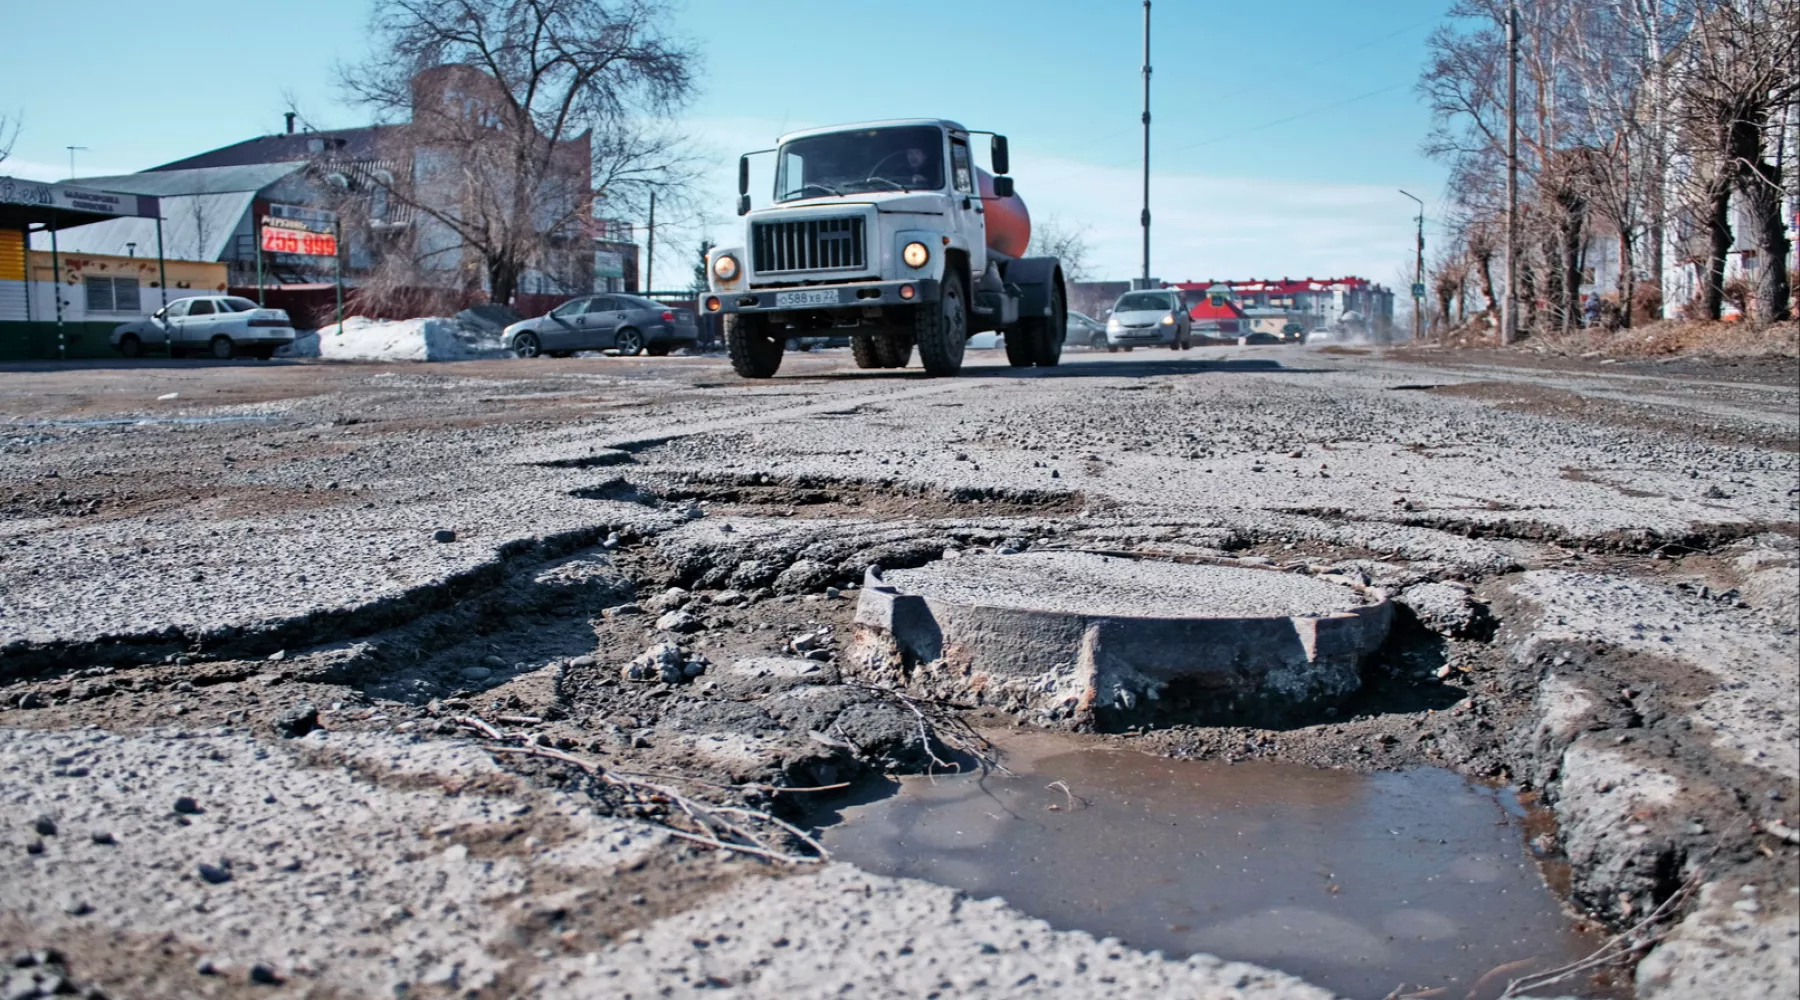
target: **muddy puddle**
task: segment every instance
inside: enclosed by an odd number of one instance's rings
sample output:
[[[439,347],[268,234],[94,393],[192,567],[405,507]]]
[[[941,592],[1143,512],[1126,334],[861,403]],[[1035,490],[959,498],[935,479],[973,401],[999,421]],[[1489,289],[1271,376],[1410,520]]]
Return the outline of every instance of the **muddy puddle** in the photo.
[[[1062,929],[1079,929],[1177,958],[1200,952],[1285,970],[1347,997],[1419,996],[1488,998],[1500,995],[1511,979],[1576,960],[1597,948],[1601,939],[1572,927],[1526,846],[1526,812],[1514,796],[1436,769],[1366,775],[1272,762],[1179,761],[1094,746],[1062,735],[998,735],[1010,775],[905,778],[897,792],[873,790],[837,805],[823,839],[836,858],[878,873],[923,879],[1007,902]],[[1548,988],[1545,996],[1624,997],[1628,991],[1579,979]]]

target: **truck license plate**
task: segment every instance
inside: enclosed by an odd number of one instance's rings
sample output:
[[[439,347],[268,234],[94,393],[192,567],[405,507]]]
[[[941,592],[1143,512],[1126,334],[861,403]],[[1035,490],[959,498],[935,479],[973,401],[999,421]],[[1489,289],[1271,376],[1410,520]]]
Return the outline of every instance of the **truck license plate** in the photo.
[[[785,308],[824,305],[835,305],[838,301],[838,293],[834,290],[781,292],[776,294],[776,304],[778,308]]]

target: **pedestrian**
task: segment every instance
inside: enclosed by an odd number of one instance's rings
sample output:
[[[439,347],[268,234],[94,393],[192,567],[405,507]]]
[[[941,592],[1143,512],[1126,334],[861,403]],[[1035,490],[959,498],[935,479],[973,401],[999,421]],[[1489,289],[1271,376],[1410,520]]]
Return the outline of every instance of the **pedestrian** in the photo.
[[[1599,292],[1589,293],[1586,299],[1584,313],[1585,311],[1586,327],[1593,328],[1599,326],[1600,322],[1602,302]]]

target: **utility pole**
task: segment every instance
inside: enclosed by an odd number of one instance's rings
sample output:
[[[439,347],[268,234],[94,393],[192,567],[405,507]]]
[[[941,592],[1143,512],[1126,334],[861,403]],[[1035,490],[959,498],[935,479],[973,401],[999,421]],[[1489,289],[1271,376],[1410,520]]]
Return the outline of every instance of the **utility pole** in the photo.
[[[654,290],[653,276],[654,272],[654,255],[656,219],[656,192],[651,190],[649,200],[649,219],[647,227],[647,243],[645,275],[645,287],[642,293],[647,295]]]
[[[85,151],[89,147],[73,145],[65,146],[69,152],[70,166],[69,180],[74,180],[76,176],[75,161],[75,155],[76,151]]]
[[[1151,95],[1151,0],[1144,0],[1144,49],[1143,70],[1144,108],[1142,116],[1143,134],[1143,204],[1141,214],[1141,224],[1143,232],[1142,287],[1149,288],[1151,272],[1150,159],[1151,125],[1150,101]]]
[[[1518,142],[1518,91],[1519,35],[1518,10],[1516,0],[1509,2],[1506,27],[1508,76],[1507,93],[1508,136],[1507,141],[1507,223],[1505,253],[1506,274],[1501,335],[1501,345],[1509,345],[1516,340],[1518,332]]]
[[[1415,280],[1413,289],[1415,324],[1414,342],[1422,340],[1423,332],[1424,287],[1423,276],[1423,201],[1403,190],[1399,190],[1401,194],[1417,203],[1419,207],[1416,253]]]

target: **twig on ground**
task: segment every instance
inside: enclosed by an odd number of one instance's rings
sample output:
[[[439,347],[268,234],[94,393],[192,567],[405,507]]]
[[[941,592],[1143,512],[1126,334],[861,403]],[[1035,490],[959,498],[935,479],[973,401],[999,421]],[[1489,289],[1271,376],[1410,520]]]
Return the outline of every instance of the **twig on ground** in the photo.
[[[501,740],[508,738],[499,731],[478,717],[472,716],[458,716],[451,719],[453,723],[460,726],[478,731],[490,739]]]
[[[1654,925],[1660,922],[1698,889],[1705,867],[1703,860],[1672,894],[1637,923],[1611,938],[1587,957],[1565,965],[1511,981],[1498,1000],[1521,996],[1527,991],[1556,983],[1588,970],[1616,963],[1636,952],[1648,948],[1667,936],[1669,929],[1653,929]]]
[[[969,706],[909,695],[886,687],[851,681],[848,686],[859,687],[906,706],[919,719],[922,744],[934,767],[960,771],[960,766],[944,761],[932,750],[931,740],[934,736],[939,744],[955,752],[973,758],[981,768],[1007,775],[1012,773],[1000,763],[997,748],[956,713],[968,710]]]
[[[1084,809],[1088,804],[1087,800],[1075,797],[1065,780],[1059,780],[1046,785],[1046,789],[1058,789],[1064,793],[1068,801],[1068,809],[1073,812],[1079,800]]]
[[[823,846],[814,838],[792,824],[760,810],[711,803],[688,796],[672,786],[609,769],[603,765],[551,747],[533,744],[522,746],[487,746],[492,753],[543,757],[570,764],[609,786],[618,787],[640,802],[672,804],[699,832],[685,830],[666,820],[661,824],[673,836],[723,850],[751,855],[788,864],[820,863],[830,856]],[[791,836],[816,852],[816,856],[797,855],[777,849],[757,830],[772,827]],[[469,728],[492,730],[479,720],[471,719]]]

